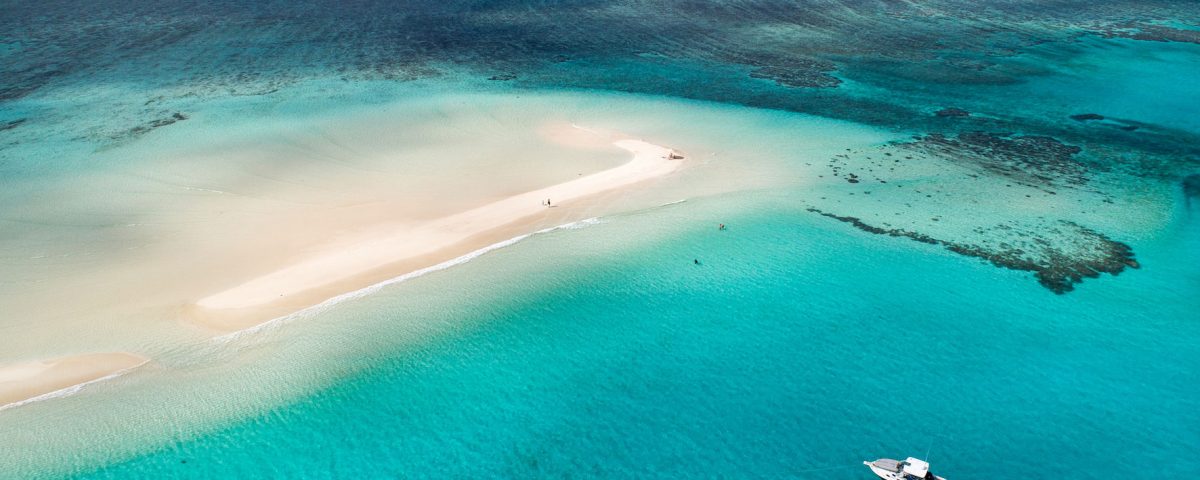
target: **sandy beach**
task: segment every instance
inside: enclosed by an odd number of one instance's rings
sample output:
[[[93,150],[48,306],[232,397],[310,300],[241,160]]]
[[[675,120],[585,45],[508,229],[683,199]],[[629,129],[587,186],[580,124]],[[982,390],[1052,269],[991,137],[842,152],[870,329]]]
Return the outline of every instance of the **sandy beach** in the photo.
[[[375,230],[369,235],[335,243],[286,267],[249,280],[198,300],[188,313],[194,321],[215,330],[234,331],[254,326],[272,318],[316,304],[330,297],[444,261],[470,251],[531,231],[547,221],[569,221],[586,211],[587,198],[669,174],[683,165],[682,157],[669,148],[634,139],[624,138],[613,140],[604,134],[572,125],[547,134],[553,141],[578,147],[595,147],[610,144],[632,153],[632,159],[622,165],[554,185],[515,195],[455,214],[422,222],[390,226]]]
[[[0,367],[0,408],[23,401],[115,375],[144,364],[149,360],[134,354],[119,352],[78,355],[48,360],[19,363]]]

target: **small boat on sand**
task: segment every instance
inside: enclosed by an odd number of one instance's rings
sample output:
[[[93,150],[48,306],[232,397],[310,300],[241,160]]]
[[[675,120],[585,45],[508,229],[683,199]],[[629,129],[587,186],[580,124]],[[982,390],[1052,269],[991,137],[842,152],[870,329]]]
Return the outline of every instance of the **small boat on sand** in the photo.
[[[872,462],[862,462],[867,466],[880,478],[886,480],[946,480],[943,478],[932,474],[929,470],[929,464],[925,461],[910,457],[903,461],[899,461],[892,459],[879,459]]]

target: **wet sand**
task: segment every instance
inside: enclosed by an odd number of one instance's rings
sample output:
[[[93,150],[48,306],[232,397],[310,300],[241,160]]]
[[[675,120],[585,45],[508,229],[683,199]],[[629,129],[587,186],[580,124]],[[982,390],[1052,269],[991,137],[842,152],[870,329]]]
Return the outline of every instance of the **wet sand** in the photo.
[[[685,163],[669,148],[634,139],[620,138],[611,143],[634,156],[625,164],[558,184],[519,194],[441,218],[375,229],[371,235],[334,243],[293,264],[200,299],[187,314],[199,324],[221,331],[234,331],[251,327],[277,316],[319,303],[327,298],[451,259],[463,254],[531,231],[550,217],[567,221],[586,212],[591,197],[673,173]],[[595,146],[603,134],[574,126],[570,129],[560,128],[548,135],[555,141],[576,146]]]
[[[146,363],[148,359],[137,355],[121,352],[76,355],[56,359],[19,363],[0,366],[0,409],[45,395],[50,395],[56,392],[65,391],[84,384],[114,376]]]

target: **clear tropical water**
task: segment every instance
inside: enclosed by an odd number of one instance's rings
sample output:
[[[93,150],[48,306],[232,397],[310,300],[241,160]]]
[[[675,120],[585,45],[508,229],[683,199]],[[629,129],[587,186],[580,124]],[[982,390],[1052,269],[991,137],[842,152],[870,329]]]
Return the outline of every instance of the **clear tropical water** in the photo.
[[[586,229],[545,235],[429,279],[430,285],[406,285],[332,314],[337,322],[355,315],[452,323],[448,331],[377,357],[371,366],[284,405],[83,476],[98,478],[177,476],[188,478],[267,477],[648,477],[867,478],[856,462],[882,451],[928,453],[940,470],[964,479],[987,476],[1001,463],[1009,476],[1044,478],[1172,478],[1186,476],[1196,463],[1182,456],[1196,444],[1195,374],[1200,328],[1193,320],[1200,281],[1191,270],[1200,237],[1194,221],[1180,220],[1142,256],[1157,268],[1106,281],[1071,296],[1058,297],[1011,273],[933,250],[887,241],[764,202],[757,213],[727,218],[732,229],[718,233],[705,205],[671,208],[654,215],[614,218]],[[453,288],[467,297],[452,305],[423,305],[417,298],[439,288]],[[661,231],[645,244],[621,239],[629,231]],[[1104,453],[1140,460],[1089,468]],[[345,329],[334,338],[351,342],[364,334]],[[734,196],[710,202],[755,202]],[[1178,263],[1158,261],[1188,251]]]
[[[68,2],[4,3],[0,28],[0,301],[0,353],[6,361],[87,348],[136,350],[155,357],[147,368],[72,395],[0,412],[0,478],[870,478],[861,460],[925,455],[946,478],[1186,478],[1200,467],[1200,199],[1186,197],[1179,181],[1200,171],[1196,42],[1104,38],[1112,28],[1200,25],[1195,5],[1181,2],[929,2],[925,5],[836,2],[611,3],[419,2],[402,8],[382,3],[123,2],[101,5]],[[179,327],[174,318],[137,323],[137,336],[106,324],[120,318],[36,318],[13,314],[25,291],[54,293],[54,275],[158,245],[123,228],[143,224],[169,225],[177,212],[153,209],[187,202],[159,185],[205,178],[206,168],[238,173],[236,160],[183,165],[170,147],[269,136],[275,127],[323,133],[306,121],[336,122],[372,110],[397,113],[409,126],[442,122],[491,135],[545,112],[690,146],[700,172],[646,195],[662,205],[543,233],[467,262],[228,341]],[[1062,296],[1040,286],[1030,271],[999,267],[986,256],[961,254],[1011,227],[1054,245],[1077,241],[1059,222],[1074,222],[1131,247],[1140,268],[1085,279]],[[886,145],[921,135],[975,132],[1049,137],[1080,149],[1084,186],[1036,182],[1042,164],[1017,162],[1028,178],[949,156],[932,163],[908,162]],[[413,98],[447,102],[445,111],[394,107]],[[810,209],[861,220],[884,234],[814,213]],[[473,102],[483,106],[460,124],[451,113]],[[189,232],[181,222],[163,230],[167,238]],[[948,106],[970,111],[971,116],[938,116]],[[1088,112],[1105,120],[1071,120]],[[846,182],[845,167],[864,181]]]

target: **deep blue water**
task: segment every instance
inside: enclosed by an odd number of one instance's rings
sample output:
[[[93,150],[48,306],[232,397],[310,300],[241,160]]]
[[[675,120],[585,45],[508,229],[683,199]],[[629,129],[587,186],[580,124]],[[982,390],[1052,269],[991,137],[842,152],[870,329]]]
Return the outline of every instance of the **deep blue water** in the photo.
[[[493,78],[496,84],[530,88],[574,87],[668,95],[817,114],[913,131],[1015,131],[1052,135],[1074,143],[1095,144],[1095,162],[1112,166],[1105,149],[1136,150],[1173,159],[1169,168],[1138,167],[1136,173],[1171,177],[1197,168],[1196,127],[1183,110],[1137,99],[1149,97],[1195,101],[1194,90],[1183,96],[1161,89],[1165,84],[1181,90],[1194,73],[1200,8],[1193,2],[1112,0],[1102,2],[938,1],[915,4],[862,0],[659,2],[420,1],[397,5],[382,1],[340,2],[147,1],[91,2],[56,0],[45,2],[5,2],[0,20],[0,129],[0,142],[28,142],[52,133],[99,143],[122,142],[158,127],[173,114],[198,109],[202,102],[234,95],[265,95],[310,79],[406,81],[421,79]],[[1135,133],[1083,127],[1066,116],[1093,112],[1147,123]],[[27,173],[28,167],[6,147],[0,168],[9,176]],[[1090,67],[1106,61],[1127,63],[1133,74],[1113,76]],[[933,113],[949,106],[976,112],[970,117],[939,117]],[[138,98],[119,98],[125,88],[136,89]],[[1049,88],[1024,88],[1043,81]]]

